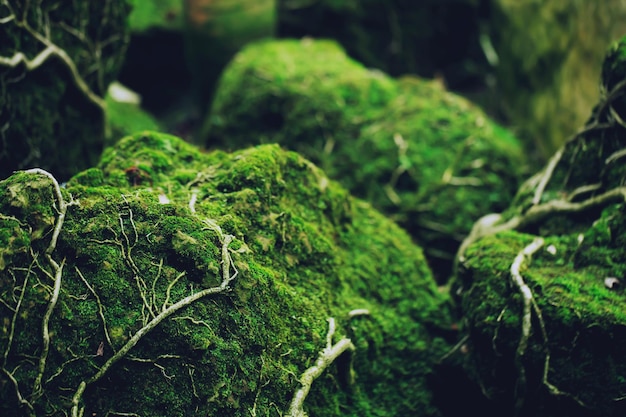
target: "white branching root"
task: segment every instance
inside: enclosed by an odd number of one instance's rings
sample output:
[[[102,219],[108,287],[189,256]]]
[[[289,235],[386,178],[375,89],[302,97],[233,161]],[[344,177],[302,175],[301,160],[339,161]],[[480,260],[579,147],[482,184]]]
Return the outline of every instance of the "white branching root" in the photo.
[[[101,356],[106,343],[102,341],[97,351],[90,355],[74,354],[69,348],[68,351],[73,356],[51,372],[48,358],[54,336],[50,331],[50,324],[54,317],[62,291],[65,272],[66,258],[58,261],[54,258],[59,238],[62,232],[68,208],[73,205],[78,205],[78,201],[71,198],[67,201],[57,180],[48,172],[37,168],[25,172],[46,177],[52,184],[52,202],[56,213],[49,244],[39,254],[31,249],[32,264],[24,268],[9,268],[8,272],[16,284],[8,299],[2,299],[1,307],[9,310],[12,316],[6,345],[1,353],[1,372],[9,384],[13,386],[17,401],[30,417],[35,417],[38,403],[45,394],[45,386],[63,373],[69,364],[91,357]],[[100,380],[122,359],[151,363],[162,371],[165,378],[173,377],[158,361],[166,359],[175,359],[174,355],[163,355],[153,359],[133,358],[129,353],[145,336],[165,320],[173,318],[174,314],[202,298],[227,292],[238,273],[231,255],[234,251],[229,248],[235,237],[228,234],[213,220],[205,220],[206,229],[214,231],[218,239],[222,265],[220,282],[218,286],[197,290],[192,289],[190,294],[178,300],[174,299],[173,288],[186,275],[184,271],[179,273],[165,286],[158,286],[164,291],[157,297],[157,281],[162,274],[163,262],[153,263],[156,271],[152,280],[146,281],[133,257],[139,234],[128,201],[124,198],[125,208],[118,218],[117,231],[109,227],[115,238],[98,243],[116,245],[134,277],[134,281],[141,300],[144,320],[139,328],[116,351],[107,323],[104,306],[97,289],[75,264],[75,274],[88,290],[86,294],[74,297],[82,301],[91,294],[97,304],[97,314],[103,326],[104,339],[111,349],[112,355],[91,375],[87,375],[74,388],[68,387],[72,393],[68,410],[55,410],[74,417],[81,417],[84,413],[83,394],[88,387]],[[41,320],[41,347],[36,356],[28,359],[36,370],[29,392],[24,392],[25,383],[15,373],[22,365],[10,366],[10,357],[18,320],[23,311],[27,290],[32,281],[31,276],[35,278],[40,286],[48,292],[48,301]],[[17,276],[17,272],[25,274],[21,281]]]
[[[521,189],[532,193],[529,207],[520,213],[505,221],[495,214],[486,216],[478,221],[470,233],[462,243],[457,253],[456,261],[463,261],[464,253],[468,246],[482,237],[509,230],[520,230],[538,224],[553,215],[580,213],[591,209],[600,208],[612,203],[626,202],[626,188],[623,184],[601,192],[603,184],[597,182],[590,184],[584,184],[573,190],[568,191],[565,197],[543,202],[545,192],[565,154],[566,148],[580,139],[578,146],[584,146],[585,136],[596,131],[603,131],[619,126],[626,129],[626,123],[613,106],[616,99],[622,97],[626,94],[626,80],[621,80],[609,92],[603,85],[600,103],[596,107],[588,124],[582,129],[571,137],[551,158],[544,169],[524,183]],[[616,162],[626,155],[626,149],[619,149],[604,159],[605,167]],[[596,194],[580,201],[575,201],[588,194]],[[572,164],[570,171],[576,167]]]
[[[32,58],[28,58],[23,52],[19,51],[15,52],[12,56],[0,56],[0,67],[16,68],[21,65],[28,72],[38,69],[50,59],[54,57],[60,60],[68,70],[76,87],[80,90],[89,101],[104,111],[106,106],[105,101],[91,89],[73,60],[64,49],[55,44],[51,39],[50,29],[50,23],[48,18],[42,19],[42,23],[43,27],[35,29],[29,23],[27,17],[30,11],[30,2],[26,2],[24,13],[19,17],[8,0],[1,0],[0,3],[8,13],[0,18],[0,24],[4,25],[9,24],[15,25],[17,29],[23,30],[29,35],[42,44],[43,49]],[[100,49],[104,45],[111,42],[111,40],[107,40],[103,42],[92,43],[97,47],[93,54],[98,61],[101,53]],[[71,33],[80,33],[79,31],[69,28],[65,29]],[[104,70],[101,68],[96,69],[100,73]],[[98,74],[100,79],[102,74]]]
[[[521,333],[519,342],[516,350],[514,362],[518,372],[518,379],[516,389],[516,412],[520,409],[523,404],[526,384],[526,374],[523,362],[523,358],[526,352],[531,333],[532,325],[532,310],[533,304],[537,310],[539,310],[534,300],[532,292],[530,288],[525,282],[521,274],[521,270],[525,261],[529,260],[544,244],[544,239],[538,238],[523,249],[515,258],[511,266],[510,271],[512,281],[519,291],[522,297],[523,303],[521,322]]]
[[[24,172],[29,174],[42,175],[49,179],[53,187],[53,205],[57,214],[49,244],[43,254],[46,264],[39,262],[38,255],[32,252],[33,260],[30,266],[24,270],[24,280],[21,286],[15,288],[15,292],[19,294],[13,308],[6,301],[2,303],[13,312],[9,334],[2,361],[2,371],[14,386],[18,403],[28,410],[29,415],[34,416],[34,404],[43,394],[42,384],[47,364],[51,341],[49,326],[57,304],[61,290],[63,270],[65,263],[65,258],[58,263],[52,256],[56,248],[59,235],[62,229],[68,207],[79,203],[72,199],[65,201],[58,182],[50,173],[42,169],[36,168]],[[31,392],[27,397],[22,394],[19,381],[15,378],[14,372],[19,368],[19,364],[12,372],[7,368],[9,355],[12,348],[17,318],[22,314],[22,303],[29,284],[29,277],[35,274],[33,270],[35,266],[52,282],[52,286],[45,284],[41,286],[49,291],[49,300],[41,324],[41,348],[39,356],[35,358],[37,373],[34,379]],[[19,268],[14,268],[10,273],[13,277],[17,286],[17,280],[13,272]]]
[[[21,307],[32,270],[33,265],[32,263],[25,273],[24,281],[21,286],[14,289],[20,293],[15,303],[15,308],[5,303],[6,307],[13,312],[8,338],[5,350],[3,353],[3,358],[1,371],[8,379],[14,387],[18,403],[21,406],[28,410],[30,416],[34,416],[34,409],[30,401],[27,400],[21,392],[19,383],[14,376],[14,373],[17,368],[13,371],[9,371],[7,367],[8,363],[8,359],[13,343],[15,333],[16,323],[19,314],[21,314]],[[15,277],[11,271],[11,273],[15,281]]]
[[[510,269],[511,280],[522,296],[521,334],[518,343],[515,354],[514,363],[518,373],[517,377],[515,407],[515,413],[518,415],[524,403],[526,386],[526,373],[523,361],[524,356],[526,353],[531,335],[532,327],[533,311],[536,316],[544,346],[545,354],[542,383],[552,395],[559,396],[564,396],[570,398],[583,407],[587,406],[575,396],[569,393],[559,390],[556,386],[549,382],[550,356],[550,352],[548,349],[548,335],[543,317],[542,312],[533,295],[532,291],[524,280],[522,273],[525,263],[529,262],[531,257],[544,246],[544,240],[541,238],[536,238],[519,253],[515,258]]]
[[[146,287],[142,279],[136,277],[135,281],[139,289],[144,307],[153,314],[150,319],[145,322],[143,326],[132,335],[127,342],[106,361],[94,375],[80,382],[72,398],[71,417],[83,417],[84,409],[81,404],[83,394],[88,386],[100,380],[111,368],[115,363],[126,357],[134,346],[162,322],[171,317],[180,310],[205,297],[230,291],[230,285],[238,274],[229,250],[229,246],[235,237],[224,233],[219,225],[211,220],[207,220],[210,229],[216,232],[222,246],[221,250],[222,260],[222,280],[219,285],[195,292],[174,303],[170,303],[170,292],[172,283],[167,287],[165,300],[157,312],[155,304],[145,291]],[[132,261],[129,249],[132,245],[129,239],[124,253],[127,261]],[[184,276],[183,272],[175,278],[174,283]],[[123,231],[122,235],[128,238],[127,234]]]
[[[315,364],[304,372],[300,378],[301,387],[295,393],[286,416],[287,417],[307,417],[307,413],[303,410],[304,401],[308,395],[314,381],[343,353],[347,350],[355,350],[354,346],[349,338],[343,338],[333,345],[332,341],[335,330],[335,321],[332,317],[328,319],[329,325],[329,329],[327,335],[326,347],[321,351]]]
[[[42,350],[39,359],[37,376],[34,381],[31,399],[37,400],[42,394],[42,382],[50,346],[50,340],[49,323],[59,298],[61,287],[63,270],[65,263],[65,258],[59,263],[53,259],[52,254],[56,248],[58,237],[62,229],[68,207],[79,203],[73,200],[66,202],[63,197],[59,184],[52,174],[40,168],[36,168],[24,172],[28,173],[46,176],[53,184],[56,201],[55,205],[57,213],[57,217],[49,245],[46,249],[44,255],[50,269],[50,271],[37,263],[40,267],[41,271],[54,282],[53,288],[48,305],[42,320]]]

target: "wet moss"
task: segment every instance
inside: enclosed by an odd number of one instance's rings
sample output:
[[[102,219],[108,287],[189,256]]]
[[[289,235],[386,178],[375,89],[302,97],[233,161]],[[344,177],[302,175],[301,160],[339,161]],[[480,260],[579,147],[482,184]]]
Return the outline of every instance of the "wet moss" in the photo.
[[[209,118],[205,126],[207,146],[226,145],[232,148],[251,143],[280,143],[308,156],[312,161],[326,169],[332,168],[326,154],[332,151],[335,144],[341,145],[358,136],[360,127],[384,108],[395,95],[398,88],[392,79],[378,71],[367,71],[358,63],[348,59],[342,49],[333,41],[294,40],[264,41],[246,48],[234,58],[234,62],[228,66],[219,83]]]
[[[432,265],[443,279],[448,276],[451,260],[463,236],[468,233],[475,219],[489,212],[503,210],[514,194],[524,165],[520,145],[512,135],[489,120],[482,111],[465,100],[447,91],[438,83],[410,77],[395,80],[380,72],[367,69],[352,60],[333,42],[306,39],[301,41],[288,40],[258,43],[250,46],[237,55],[223,75],[206,126],[206,145],[235,148],[257,143],[275,142],[305,155],[324,169],[329,176],[338,180],[354,194],[366,200],[401,224],[425,248]]]
[[[273,144],[231,153],[202,153],[174,136],[146,132],[125,138],[105,153],[99,166],[70,180],[63,195],[81,203],[69,207],[52,259],[64,260],[60,295],[50,319],[50,349],[44,369],[44,396],[28,397],[37,415],[69,411],[76,388],[122,349],[140,329],[174,303],[201,290],[219,285],[226,264],[239,272],[229,291],[197,300],[161,322],[106,372],[103,378],[91,381],[79,401],[86,415],[118,412],[157,416],[222,415],[226,416],[271,415],[286,411],[302,372],[314,363],[326,343],[329,316],[337,319],[336,339],[349,336],[357,349],[343,354],[314,384],[304,408],[311,415],[338,416],[412,415],[439,416],[428,383],[434,362],[451,347],[443,336],[451,321],[446,296],[438,292],[422,253],[402,230],[371,208],[369,204],[355,199],[308,161]],[[42,318],[50,302],[51,288],[43,271],[56,272],[44,256],[31,263],[39,248],[29,255],[16,245],[0,271],[1,307],[8,318],[15,314],[15,336],[0,332],[0,349],[7,354],[3,368],[12,370],[21,393],[28,392],[37,374],[37,363],[23,358],[40,358]],[[55,214],[52,184],[41,175],[18,173],[2,184],[21,184],[20,193],[4,197],[0,207],[11,228],[28,234],[24,212],[9,212],[18,200],[32,201],[33,184],[41,184],[42,206]],[[14,401],[16,388],[7,381],[0,390],[0,410],[7,416],[22,415]],[[128,166],[141,166],[150,176],[151,182],[128,182]],[[227,255],[224,259],[225,234],[234,235]],[[349,317],[354,309],[369,309],[369,314]],[[197,174],[189,181],[191,169]]]

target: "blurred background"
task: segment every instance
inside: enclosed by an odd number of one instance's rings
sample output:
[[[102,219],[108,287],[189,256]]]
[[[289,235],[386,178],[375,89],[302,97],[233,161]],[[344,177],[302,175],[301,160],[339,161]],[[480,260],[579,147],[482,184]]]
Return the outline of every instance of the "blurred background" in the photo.
[[[485,109],[489,115],[512,129],[524,142],[531,160],[540,164],[583,125],[599,95],[598,81],[602,58],[609,44],[626,32],[626,0],[550,0],[363,0],[155,0],[150,2],[129,0],[133,7],[130,15],[131,39],[125,63],[119,78],[123,84],[140,95],[143,108],[156,117],[165,130],[192,140],[196,130],[210,108],[211,97],[220,74],[234,54],[246,43],[263,37],[300,38],[305,36],[336,39],[350,56],[367,66],[394,75],[413,74],[438,80],[448,89],[467,97]]]

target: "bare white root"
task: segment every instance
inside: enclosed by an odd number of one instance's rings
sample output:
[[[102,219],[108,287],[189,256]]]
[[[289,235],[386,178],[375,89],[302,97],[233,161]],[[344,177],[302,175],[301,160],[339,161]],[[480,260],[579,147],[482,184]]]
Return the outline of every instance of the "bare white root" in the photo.
[[[14,25],[16,30],[22,30],[42,44],[43,49],[32,58],[20,51],[16,51],[12,56],[0,56],[0,67],[16,68],[21,65],[28,72],[38,69],[53,57],[58,59],[68,70],[75,85],[88,100],[103,111],[106,107],[105,101],[91,89],[73,60],[64,49],[55,44],[51,39],[51,26],[48,18],[42,19],[41,27],[36,29],[31,26],[27,18],[28,14],[32,12],[30,2],[25,3],[25,8],[21,17],[16,13],[8,0],[0,0],[0,5],[9,13],[0,18],[0,25]],[[115,40],[120,40],[116,38],[92,43],[94,58],[99,60],[103,46]],[[59,25],[68,32],[73,34],[86,42],[85,35],[74,29],[70,28],[65,25]],[[98,66],[97,70],[100,79],[103,69]]]
[[[523,362],[523,358],[526,352],[531,333],[532,325],[532,309],[534,302],[533,294],[530,288],[525,282],[521,274],[521,270],[525,262],[544,245],[544,239],[538,238],[524,248],[515,258],[511,266],[510,271],[512,282],[516,286],[522,297],[523,304],[521,322],[521,333],[514,359],[518,374],[518,380],[516,386],[516,411],[517,413],[523,404],[524,400],[526,384],[526,374]]]
[[[333,344],[332,339],[335,332],[335,321],[332,317],[328,319],[329,325],[329,329],[327,335],[326,347],[320,352],[317,360],[313,366],[309,368],[301,375],[300,380],[301,386],[295,393],[286,416],[287,417],[307,417],[307,413],[303,410],[304,402],[309,393],[313,383],[339,356],[347,350],[353,351],[355,348],[350,339],[345,337]]]
[[[72,398],[71,417],[82,417],[85,409],[81,405],[82,397],[86,388],[101,379],[115,363],[127,356],[133,347],[162,322],[178,311],[205,297],[230,291],[230,285],[238,274],[230,254],[229,246],[235,237],[224,233],[219,225],[213,220],[205,220],[210,229],[215,231],[222,245],[221,251],[222,257],[222,282],[217,286],[208,288],[196,292],[172,304],[169,304],[169,292],[172,287],[168,287],[166,299],[161,308],[160,312],[145,322],[142,328],[136,331],[124,345],[108,359],[94,375],[80,382]],[[148,310],[153,311],[154,303],[149,302],[140,280],[136,278],[144,305]],[[179,274],[176,280],[180,279],[185,274]],[[130,253],[126,251],[126,257],[130,258]]]

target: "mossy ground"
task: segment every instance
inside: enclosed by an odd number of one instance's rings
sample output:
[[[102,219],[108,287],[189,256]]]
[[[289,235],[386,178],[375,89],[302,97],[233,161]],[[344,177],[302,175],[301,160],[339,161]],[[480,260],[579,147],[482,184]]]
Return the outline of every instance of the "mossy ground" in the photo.
[[[365,199],[398,222],[423,246],[437,273],[443,278],[449,273],[449,265],[459,243],[477,218],[487,213],[504,209],[514,194],[524,163],[520,145],[514,137],[488,119],[482,111],[465,100],[448,92],[437,83],[414,78],[394,79],[378,71],[369,70],[347,57],[341,48],[331,41],[305,39],[261,42],[249,46],[236,56],[222,76],[205,129],[206,145],[235,148],[252,143],[278,143],[307,156],[356,195]]]
[[[52,184],[44,175],[19,173],[4,181],[0,201],[3,246],[0,291],[4,321],[0,339],[4,372],[9,372],[36,415],[61,415],[72,407],[72,398],[81,380],[89,382],[80,403],[85,415],[119,413],[159,416],[220,415],[229,416],[284,415],[302,372],[314,363],[326,342],[329,316],[337,319],[337,337],[350,336],[356,350],[344,354],[314,384],[304,408],[311,415],[326,416],[439,415],[427,383],[434,362],[450,348],[443,336],[451,323],[445,295],[439,294],[421,251],[400,228],[348,193],[302,157],[269,144],[231,154],[220,152],[204,154],[175,137],[146,132],[125,138],[104,153],[99,166],[76,175],[61,192],[66,201],[80,201],[69,207],[52,259],[63,265],[59,299],[49,319],[50,347],[43,371],[43,396],[31,392],[42,353],[42,318],[50,306],[52,283],[43,271],[58,271],[45,255],[53,225],[58,223]],[[227,234],[234,236],[226,251],[238,273],[229,291],[199,299],[162,321],[97,381],[88,381],[157,314],[190,294],[219,285],[225,266],[224,244]],[[16,388],[4,373],[0,391],[2,415],[19,416],[26,410],[17,406]],[[370,313],[349,317],[354,309],[367,309]]]

